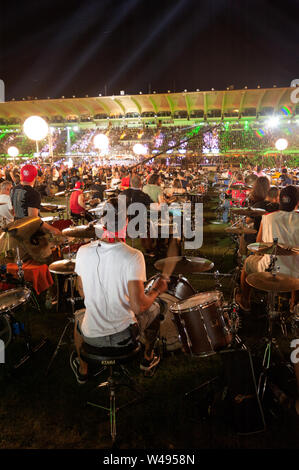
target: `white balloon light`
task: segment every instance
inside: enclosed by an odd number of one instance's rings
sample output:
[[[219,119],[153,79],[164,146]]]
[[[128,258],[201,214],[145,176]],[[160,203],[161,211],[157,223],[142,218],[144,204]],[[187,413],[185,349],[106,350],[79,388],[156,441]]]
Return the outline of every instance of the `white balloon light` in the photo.
[[[103,152],[108,150],[109,145],[109,141],[108,137],[104,134],[96,134],[93,140],[94,147],[98,149]]]
[[[10,157],[14,157],[14,158],[18,156],[19,155],[19,151],[17,147],[13,146],[12,146],[8,148],[7,152]]]
[[[49,129],[47,122],[42,118],[39,116],[32,116],[28,118],[24,121],[23,127],[24,133],[25,133],[27,137],[33,140],[38,141],[43,139],[48,135]]]
[[[133,146],[133,150],[135,154],[140,155],[145,155],[147,152],[147,150],[145,146],[139,143],[137,143]]]
[[[278,139],[275,143],[275,146],[277,150],[281,151],[285,150],[288,146],[288,141],[286,140],[287,139],[282,138]]]

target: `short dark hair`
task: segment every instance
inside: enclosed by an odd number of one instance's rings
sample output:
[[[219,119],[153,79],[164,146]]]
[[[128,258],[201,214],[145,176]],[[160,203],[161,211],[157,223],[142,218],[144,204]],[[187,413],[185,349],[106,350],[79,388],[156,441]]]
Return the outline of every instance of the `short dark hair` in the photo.
[[[290,212],[294,210],[298,203],[299,199],[299,193],[297,187],[292,185],[289,185],[282,189],[280,193],[279,201],[280,201],[279,205],[279,209],[283,211]]]

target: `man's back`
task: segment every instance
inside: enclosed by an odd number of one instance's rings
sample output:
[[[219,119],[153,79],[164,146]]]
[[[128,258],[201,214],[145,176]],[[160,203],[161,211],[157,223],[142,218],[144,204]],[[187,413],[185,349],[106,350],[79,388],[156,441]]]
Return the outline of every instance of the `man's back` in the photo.
[[[122,331],[135,321],[135,317],[129,302],[128,282],[134,280],[140,280],[145,282],[146,278],[144,257],[140,251],[134,249],[123,243],[109,243],[96,241],[80,248],[77,254],[75,271],[81,277],[85,299],[86,312],[82,326],[82,331],[85,336],[92,337],[97,337],[109,335]]]
[[[28,207],[40,209],[41,195],[35,190],[31,186],[19,184],[13,188],[11,197],[16,219],[22,218],[28,216]]]

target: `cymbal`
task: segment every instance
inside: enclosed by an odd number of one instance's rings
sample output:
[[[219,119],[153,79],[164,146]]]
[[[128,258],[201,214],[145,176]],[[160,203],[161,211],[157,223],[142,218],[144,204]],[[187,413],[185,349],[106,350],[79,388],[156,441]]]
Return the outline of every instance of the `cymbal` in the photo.
[[[84,193],[83,194],[91,193],[95,193],[99,191],[95,190],[86,190],[82,192]]]
[[[184,256],[178,256],[176,257],[171,257],[158,260],[154,265],[158,271],[164,271],[167,267],[168,264],[171,265],[176,261],[175,269],[174,267],[173,273],[178,274],[199,273],[211,270],[214,266],[214,263],[206,259],[197,257],[190,257],[188,258]]]
[[[22,240],[29,240],[32,235],[40,228],[43,222],[40,217],[24,217],[13,222],[7,225],[5,231],[18,238]]]
[[[272,243],[258,242],[257,243],[253,243],[248,245],[247,247],[249,251],[251,251],[255,253],[264,254],[272,254],[274,246],[274,244]],[[299,254],[299,248],[297,247],[289,247],[285,245],[279,244],[277,246],[277,255],[280,256],[288,256],[292,255]]]
[[[228,227],[224,229],[227,233],[239,235],[246,234],[256,234],[257,232],[256,230],[251,228],[245,227]]]
[[[60,274],[64,274],[66,275],[74,273],[75,266],[75,262],[72,260],[59,260],[49,265],[49,270],[51,273]]]
[[[61,191],[54,194],[56,196],[62,196],[66,195],[67,191]]]
[[[41,203],[40,211],[43,212],[55,212],[53,211],[57,210],[58,206],[59,205],[51,204]]]
[[[250,190],[251,188],[250,186],[239,184],[232,184],[229,188],[229,190],[238,190],[243,191]]]
[[[299,289],[299,279],[293,278],[289,276],[282,274],[274,274],[267,272],[262,272],[258,273],[254,273],[247,276],[246,280],[250,286],[257,288],[257,289],[269,292],[288,292]]]
[[[62,233],[64,236],[78,238],[95,238],[95,229],[92,225],[91,227],[87,225],[81,225],[83,226],[78,226],[72,227],[65,229],[62,230]]]
[[[233,214],[245,216],[250,217],[260,217],[265,214],[267,213],[266,210],[258,208],[233,208],[232,211]]]

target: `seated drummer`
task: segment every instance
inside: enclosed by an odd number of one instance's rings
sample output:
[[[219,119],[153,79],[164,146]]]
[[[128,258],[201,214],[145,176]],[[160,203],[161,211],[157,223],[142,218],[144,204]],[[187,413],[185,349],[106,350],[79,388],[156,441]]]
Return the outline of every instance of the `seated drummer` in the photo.
[[[35,182],[38,174],[36,167],[28,163],[21,168],[20,177],[20,183],[13,187],[11,195],[12,203],[14,211],[15,219],[20,219],[26,217],[40,217],[41,196],[39,192],[34,189]],[[43,231],[49,232],[55,235],[61,235],[61,231],[54,227],[44,222],[42,226]]]
[[[295,211],[299,205],[299,194],[298,189],[294,186],[288,186],[281,190],[279,198],[279,210],[263,216],[256,242],[268,242],[272,243],[274,238],[278,238],[278,243],[284,245],[292,247],[299,247],[299,213]],[[268,268],[270,264],[270,255],[251,255],[246,260],[241,275],[241,294],[236,296],[236,301],[244,311],[250,311],[250,297],[251,289],[246,280],[248,273],[265,272]],[[289,256],[277,256],[276,266],[279,266],[279,272],[295,278],[299,278],[299,255],[294,254]],[[299,292],[297,291],[292,293],[291,304],[292,311],[299,300]]]
[[[86,211],[85,198],[83,192],[83,183],[78,181],[75,184],[74,189],[71,194],[69,203],[70,205],[70,209],[71,215],[74,219],[78,221],[81,217],[85,219],[90,223],[93,219],[92,215]]]
[[[144,283],[146,279],[145,261],[142,253],[124,243],[118,238],[119,234],[115,231],[112,239],[110,231],[108,240],[104,238],[105,230],[101,240],[97,240],[81,247],[78,251],[76,259],[75,271],[78,276],[78,289],[80,294],[84,299],[86,309],[83,317],[77,318],[75,325],[74,334],[76,353],[71,354],[70,363],[79,384],[84,384],[88,379],[88,365],[80,356],[80,349],[84,342],[96,347],[110,347],[117,348],[131,344],[139,334],[143,333],[146,341],[144,354],[144,358],[140,365],[141,370],[148,371],[159,363],[160,358],[154,354],[154,345],[159,330],[160,320],[156,309],[150,309],[156,298],[167,289],[167,282],[161,278],[156,281],[148,294],[144,294]],[[118,198],[110,198],[109,212],[116,220],[114,230],[121,232],[126,221],[126,214],[121,214]]]

